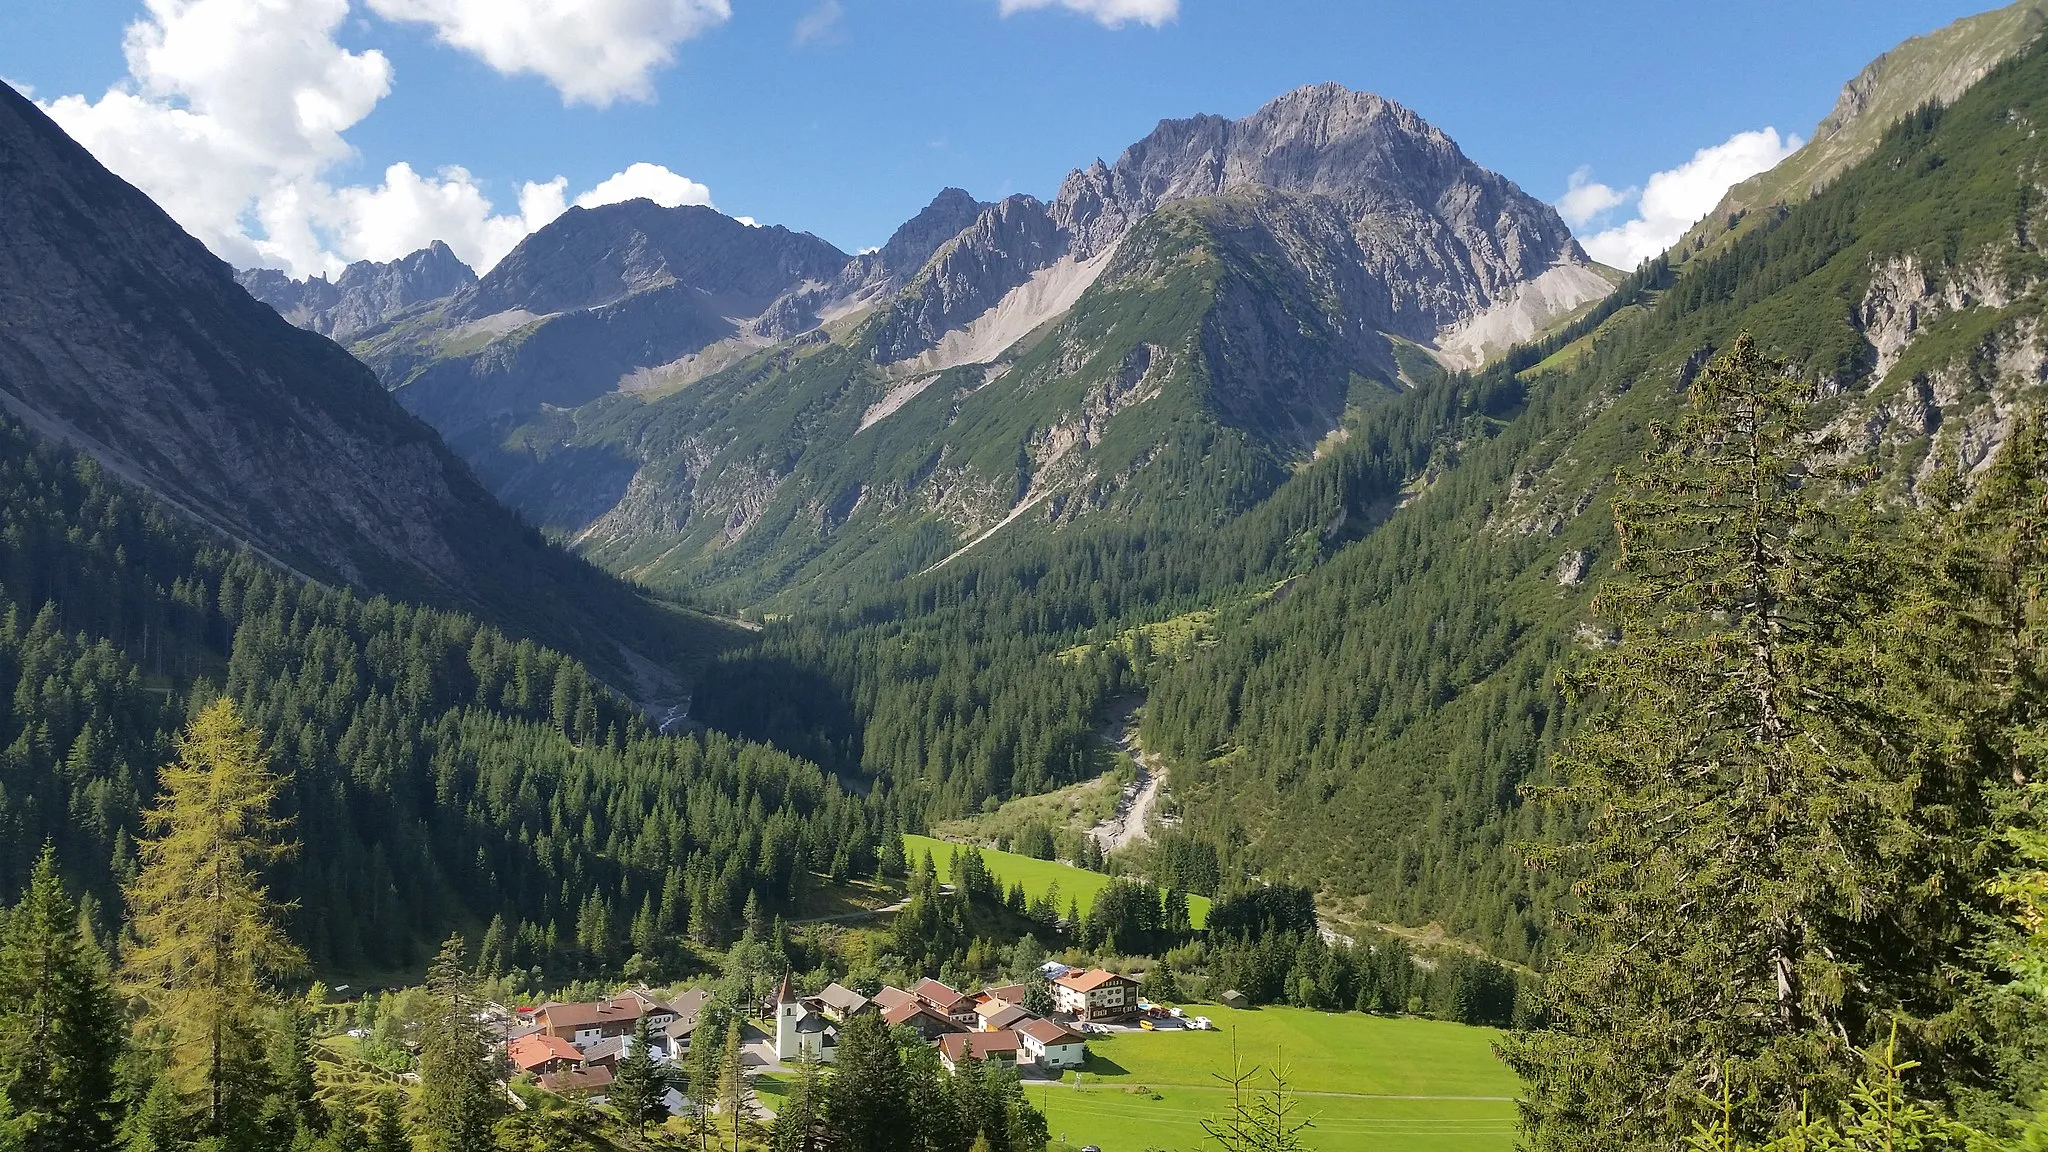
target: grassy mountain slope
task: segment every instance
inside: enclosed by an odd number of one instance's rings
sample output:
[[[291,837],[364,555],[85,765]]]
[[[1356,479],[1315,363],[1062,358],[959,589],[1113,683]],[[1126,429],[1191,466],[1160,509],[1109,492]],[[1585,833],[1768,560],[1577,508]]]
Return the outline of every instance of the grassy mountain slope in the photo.
[[[487,479],[536,520],[565,530],[610,504],[575,540],[593,559],[658,586],[695,586],[703,595],[741,604],[837,604],[935,566],[1002,523],[1004,534],[1055,534],[1099,512],[1123,519],[1212,525],[1254,506],[1354,410],[1386,397],[1403,372],[1393,344],[1372,327],[1371,287],[1345,275],[1327,220],[1301,198],[1258,192],[1175,204],[1139,227],[1071,311],[1004,361],[907,378],[892,375],[836,343],[812,341],[770,351],[653,402],[620,395],[516,429],[481,466]]]
[[[1649,424],[1675,415],[1691,372],[1746,328],[1827,394],[1818,415],[1902,497],[1934,467],[1975,467],[1997,448],[2017,406],[2040,401],[2043,262],[2033,243],[2044,216],[2030,175],[2045,153],[2030,126],[2048,111],[2048,58],[2033,55],[1998,70],[1945,114],[1921,113],[1892,129],[1868,161],[1844,173],[1821,196],[1686,268],[1647,306],[1608,328],[1569,366],[1530,374],[1526,407],[1369,537],[1308,578],[1287,600],[1225,629],[1218,645],[1167,675],[1154,695],[1146,736],[1183,765],[1175,785],[1211,835],[1243,844],[1269,868],[1374,895],[1379,916],[1412,922],[1433,917],[1513,949],[1537,945],[1532,909],[1544,899],[1503,849],[1511,839],[1543,833],[1512,795],[1571,721],[1552,687],[1555,670],[1605,629],[1588,611],[1583,576],[1613,550],[1606,499],[1609,477],[1645,449]],[[1312,806],[1324,814],[1309,835],[1290,814]]]
[[[2048,4],[2040,0],[2018,0],[2008,6],[1955,21],[1942,29],[1911,39],[1877,58],[1846,85],[1835,107],[1815,129],[1806,144],[1780,164],[1729,189],[1718,205],[1673,248],[1680,256],[1704,250],[1761,219],[1756,213],[1806,200],[1875,150],[1887,129],[1925,103],[1951,104],[2000,62],[2029,47],[2048,26]]]

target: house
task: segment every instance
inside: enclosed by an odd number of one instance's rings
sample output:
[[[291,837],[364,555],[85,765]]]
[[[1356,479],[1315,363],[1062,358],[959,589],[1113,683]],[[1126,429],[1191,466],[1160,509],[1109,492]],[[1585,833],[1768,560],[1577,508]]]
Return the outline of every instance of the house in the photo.
[[[892,986],[884,986],[871,999],[871,1003],[885,1013],[907,1003],[917,1002],[917,998],[914,994]]]
[[[1060,962],[1050,960],[1040,966],[1038,970],[1039,974],[1048,980],[1056,980],[1072,973],[1075,969]]]
[[[1020,1062],[1046,1069],[1061,1069],[1080,1066],[1086,1059],[1085,1039],[1053,1021],[1033,1018],[1014,1028],[1019,1040]]]
[[[1035,1019],[1033,1014],[1019,1006],[995,1001],[992,1005],[977,1006],[979,1021],[977,1030],[987,1032],[1003,1031],[1014,1027],[1023,1021]]]
[[[868,998],[833,981],[817,997],[825,1016],[841,1024],[872,1003]]]
[[[1014,1031],[994,1032],[955,1033],[942,1037],[939,1042],[940,1061],[949,1072],[956,1072],[970,1060],[1014,1065],[1018,1061],[1020,1049],[1018,1034]]]
[[[775,1044],[778,1062],[786,1063],[808,1057],[826,1063],[832,1062],[836,1056],[837,1030],[822,1012],[823,1005],[816,999],[807,999],[796,996],[791,987],[789,976],[785,974],[774,1000]]]
[[[611,1070],[601,1067],[587,1069],[576,1068],[541,1076],[539,1083],[544,1090],[565,1095],[596,1094],[608,1089],[614,1078]]]
[[[674,1010],[638,990],[630,990],[617,996],[583,1003],[553,1003],[542,1006],[534,1015],[533,1023],[548,1035],[567,1040],[580,1047],[610,1037],[632,1035],[643,1016],[647,1017],[650,1029],[660,1031],[677,1018]]]
[[[1249,1006],[1249,1000],[1241,991],[1234,989],[1223,992],[1218,999],[1223,1005],[1235,1009],[1242,1009]]]
[[[977,1005],[985,1005],[995,1001],[1018,1006],[1022,1006],[1025,1002],[1028,987],[1022,983],[985,988],[974,997]]]
[[[1052,981],[1057,1011],[1082,1020],[1107,1020],[1127,1018],[1137,1012],[1138,981],[1099,968],[1081,972],[1071,972]]]
[[[920,981],[912,991],[915,996],[933,1010],[971,1027],[976,1023],[975,1001],[935,979],[926,978]]]
[[[881,1017],[889,1027],[909,1026],[929,1043],[944,1036],[968,1031],[964,1025],[948,1016],[938,1013],[920,1001],[912,1000],[883,1012]]]
[[[664,1028],[654,1034],[654,1040],[669,1060],[682,1060],[687,1053],[705,1007],[711,999],[710,993],[701,989],[692,989],[674,998],[669,1006],[675,1016]]]
[[[583,1059],[582,1053],[568,1041],[549,1035],[537,1033],[513,1039],[507,1046],[507,1057],[519,1071],[538,1075],[562,1071],[579,1065]]]
[[[616,1073],[619,1062],[631,1052],[635,1037],[625,1036],[604,1038],[582,1049],[582,1063],[587,1068],[602,1067]]]

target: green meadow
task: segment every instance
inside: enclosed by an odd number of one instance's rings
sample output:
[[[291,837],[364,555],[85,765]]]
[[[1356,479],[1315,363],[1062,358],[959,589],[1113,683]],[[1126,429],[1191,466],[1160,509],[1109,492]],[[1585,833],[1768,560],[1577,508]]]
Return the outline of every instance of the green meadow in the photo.
[[[1031,1100],[1045,1110],[1055,1145],[1098,1145],[1106,1152],[1193,1151],[1205,1145],[1201,1120],[1218,1115],[1230,1101],[1222,1079],[1240,1058],[1246,1068],[1284,1068],[1303,1115],[1314,1121],[1307,1143],[1321,1152],[1410,1149],[1426,1152],[1504,1152],[1513,1146],[1515,1078],[1492,1054],[1493,1030],[1427,1020],[1322,1013],[1282,1007],[1237,1011],[1217,1006],[1192,1008],[1216,1022],[1217,1031],[1138,1032],[1091,1039],[1088,1069],[1057,1084],[1031,1084]]]
[[[1096,895],[1111,882],[1112,877],[1056,862],[984,848],[980,852],[987,868],[1005,887],[1020,883],[1029,896],[1035,897],[1057,884],[1062,913],[1070,899],[1077,901],[1084,915],[1089,909]],[[951,883],[950,856],[963,845],[917,835],[905,835],[907,856],[914,862],[930,852],[941,883]],[[1205,923],[1210,904],[1208,897],[1190,895],[1188,899],[1191,918],[1197,928]]]

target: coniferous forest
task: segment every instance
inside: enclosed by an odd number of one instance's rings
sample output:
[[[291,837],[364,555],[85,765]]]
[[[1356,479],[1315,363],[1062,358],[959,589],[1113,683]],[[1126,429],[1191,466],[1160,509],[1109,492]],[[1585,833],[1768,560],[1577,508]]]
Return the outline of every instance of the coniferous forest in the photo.
[[[1516,1083],[1515,1140],[1527,1152],[2041,1152],[2048,1148],[2048,47],[2024,51],[1890,124],[1868,155],[1794,202],[1731,214],[1484,367],[1467,372],[1385,340],[1400,385],[1351,378],[1341,427],[1284,466],[1249,440],[1191,421],[1110,515],[1036,521],[900,578],[758,613],[758,633],[707,660],[687,713],[653,719],[616,684],[620,669],[534,640],[546,605],[492,619],[322,583],[218,537],[91,455],[0,413],[0,1152],[559,1152],[685,1146],[734,1152],[1046,1152],[1053,1107],[1039,1082],[975,1053],[962,1003],[1006,988],[1049,1021],[1071,968],[1129,985],[1153,1027],[1180,1007],[1441,1029],[1483,1038]],[[548,1007],[602,1005],[662,986],[700,994],[658,1061],[648,1018],[512,1064],[509,1030]],[[1211,1143],[1234,1152],[1321,1146],[1277,1065],[1256,1090],[1242,1052],[1202,1119]],[[836,1059],[784,1056],[784,1004],[803,1006],[807,1036],[827,1029],[826,992],[862,1002],[828,1019]],[[1197,243],[1199,211],[1135,234],[1192,267],[1216,255]],[[610,1041],[600,1094],[561,1087]],[[937,1006],[885,1024],[879,990]],[[818,363],[852,380],[867,368],[840,348]],[[925,834],[959,840],[950,854],[908,850]],[[1078,1065],[1073,1089],[1127,1069]],[[774,1060],[773,1114],[755,1070]]]

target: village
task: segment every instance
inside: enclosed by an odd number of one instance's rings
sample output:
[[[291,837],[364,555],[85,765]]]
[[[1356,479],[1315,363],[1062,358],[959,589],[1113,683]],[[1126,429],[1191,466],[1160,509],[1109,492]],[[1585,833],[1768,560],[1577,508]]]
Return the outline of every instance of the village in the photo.
[[[1076,969],[1051,960],[1040,969],[1034,982],[991,986],[969,995],[934,979],[923,979],[909,990],[884,985],[870,997],[834,981],[810,996],[796,992],[787,976],[742,1029],[743,1059],[750,1073],[783,1073],[808,1060],[827,1065],[836,1060],[840,1028],[859,1014],[875,1013],[893,1030],[909,1030],[937,1049],[940,1064],[952,1074],[975,1063],[997,1063],[1028,1079],[1053,1080],[1086,1064],[1088,1035],[1128,1030],[1207,1029],[1210,1021],[1143,999],[1137,979],[1098,968]],[[708,991],[694,988],[665,999],[642,987],[593,1001],[547,1004],[493,1012],[506,1062],[514,1075],[528,1076],[544,1091],[600,1103],[644,1025],[651,1056],[659,1064],[682,1063],[713,999]],[[669,1087],[663,1101],[671,1115],[685,1115],[691,1105],[679,1087]]]

